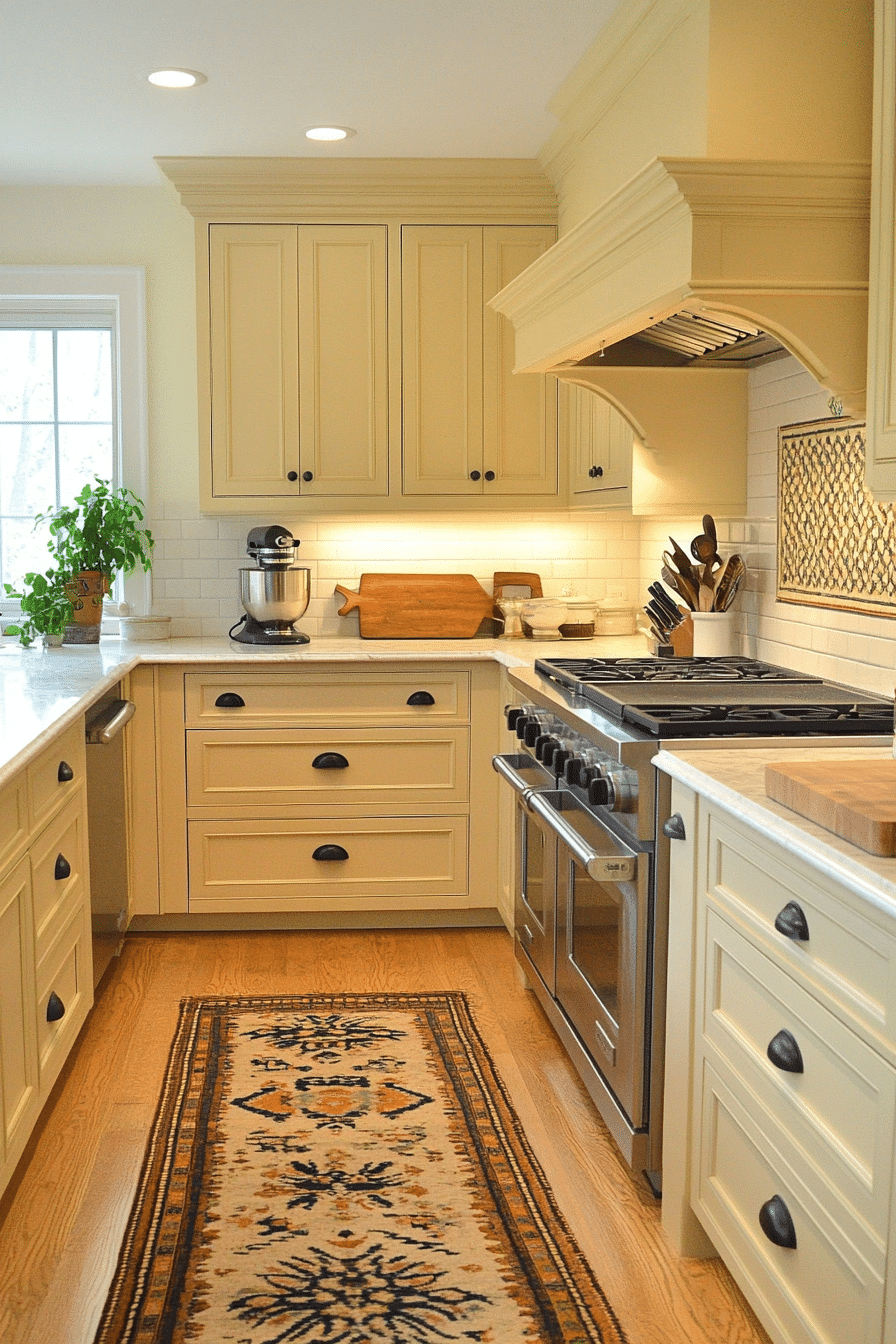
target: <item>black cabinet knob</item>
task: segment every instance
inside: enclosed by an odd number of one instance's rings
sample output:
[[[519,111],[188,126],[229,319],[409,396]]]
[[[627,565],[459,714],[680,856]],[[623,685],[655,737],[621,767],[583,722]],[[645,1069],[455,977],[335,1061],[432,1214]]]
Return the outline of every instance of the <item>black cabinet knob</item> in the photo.
[[[406,703],[410,706],[430,706],[435,704],[435,699],[430,692],[424,690],[412,693],[408,698]]]
[[[312,481],[314,479],[312,471],[305,471],[302,475],[303,481],[308,482]]]
[[[470,479],[474,481],[480,480],[481,474],[478,470],[470,471]]]
[[[345,769],[350,765],[346,757],[340,753],[331,751],[322,753],[315,757],[312,763],[312,768],[320,770]]]
[[[348,852],[341,846],[337,844],[324,844],[315,849],[312,854],[312,858],[316,861],[325,862],[346,861],[349,857]]]
[[[603,476],[604,472],[602,466],[595,466],[595,476],[599,478]]]
[[[810,935],[807,921],[804,913],[798,903],[791,901],[784,906],[775,919],[774,926],[776,930],[792,940],[799,941],[808,941]]]
[[[800,1074],[804,1072],[803,1060],[799,1046],[794,1036],[787,1029],[782,1029],[770,1041],[767,1048],[767,1055],[771,1062],[780,1070]]]
[[[55,991],[51,991],[47,1002],[46,1013],[46,1018],[47,1022],[55,1022],[60,1020],[64,1017],[66,1009],[64,1004]]]
[[[60,852],[56,859],[54,870],[54,876],[56,881],[60,881],[68,878],[71,874],[71,866],[69,862]]]
[[[215,701],[215,706],[223,708],[237,708],[245,706],[245,702],[241,696],[236,693],[228,692],[220,694]]]
[[[295,471],[289,471],[287,474],[287,479],[291,482],[295,482],[298,478],[298,473]]]
[[[59,764],[57,775],[58,782],[63,783],[71,782],[74,778],[74,772],[72,767],[65,760],[61,760]]]
[[[495,471],[487,470],[484,474],[484,479],[487,481],[493,481],[495,478]]]
[[[792,1218],[785,1202],[779,1195],[775,1195],[761,1206],[758,1217],[760,1226],[765,1235],[773,1244],[788,1249],[796,1249],[797,1243],[796,1232]]]
[[[663,824],[661,828],[663,835],[671,839],[683,840],[686,839],[686,832],[683,818],[677,813],[669,817]]]

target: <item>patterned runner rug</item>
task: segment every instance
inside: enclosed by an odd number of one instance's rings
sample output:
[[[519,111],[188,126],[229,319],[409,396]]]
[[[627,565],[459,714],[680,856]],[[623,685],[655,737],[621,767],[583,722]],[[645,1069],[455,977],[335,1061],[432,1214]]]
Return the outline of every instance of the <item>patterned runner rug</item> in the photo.
[[[555,1204],[460,992],[185,999],[118,1267],[95,1344],[437,1344],[453,1341],[511,1344],[542,1340],[570,1344],[625,1344],[622,1331]]]

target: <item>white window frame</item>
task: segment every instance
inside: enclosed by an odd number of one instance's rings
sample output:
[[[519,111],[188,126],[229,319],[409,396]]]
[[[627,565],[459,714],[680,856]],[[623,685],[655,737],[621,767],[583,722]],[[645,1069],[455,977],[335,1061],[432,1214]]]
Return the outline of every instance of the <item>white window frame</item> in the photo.
[[[145,270],[138,266],[22,266],[0,265],[0,322],[4,326],[19,324],[49,325],[58,316],[60,326],[71,326],[80,315],[88,320],[99,316],[110,319],[113,370],[117,372],[117,406],[112,409],[117,418],[118,480],[146,502],[148,487],[148,402]],[[134,615],[150,614],[152,601],[151,575],[139,568],[124,580],[119,599],[128,603]]]

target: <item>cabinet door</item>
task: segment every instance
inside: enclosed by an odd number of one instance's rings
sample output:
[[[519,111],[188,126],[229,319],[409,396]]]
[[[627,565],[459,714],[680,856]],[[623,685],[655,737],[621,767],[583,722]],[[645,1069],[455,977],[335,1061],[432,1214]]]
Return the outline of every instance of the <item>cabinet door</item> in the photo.
[[[874,68],[869,310],[868,386],[868,431],[866,453],[866,483],[879,500],[896,500],[896,221],[894,215],[896,200],[896,0],[875,0]]]
[[[407,494],[479,495],[482,490],[482,229],[477,226],[405,226],[402,231],[403,490]]]
[[[608,401],[586,388],[571,383],[568,388],[567,426],[572,493],[598,508],[628,507],[631,502],[632,432],[630,426]]]
[[[210,268],[211,415],[212,486],[213,496],[295,496],[299,486],[287,479],[291,471],[298,478],[298,308],[297,231],[295,226],[213,225],[209,228]]]
[[[526,373],[514,374],[515,336],[511,321],[488,306],[488,301],[530,265],[556,240],[554,228],[533,226],[506,227],[488,226],[483,231],[483,494],[557,494],[558,484],[557,438],[557,383],[541,374]]]
[[[34,1009],[34,992],[29,863],[25,857],[0,885],[0,1121],[0,1165],[4,1177],[8,1175],[21,1153],[39,1108]]]
[[[300,436],[301,494],[306,495],[385,495],[388,490],[388,413],[386,301],[386,226],[333,226],[301,226],[298,235]]]

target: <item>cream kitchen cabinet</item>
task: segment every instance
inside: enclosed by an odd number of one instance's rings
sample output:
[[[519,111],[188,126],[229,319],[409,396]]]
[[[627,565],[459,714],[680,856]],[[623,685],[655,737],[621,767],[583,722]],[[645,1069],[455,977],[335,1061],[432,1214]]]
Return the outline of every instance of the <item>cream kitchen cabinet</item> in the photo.
[[[411,911],[495,910],[498,861],[493,819],[496,800],[490,762],[497,669],[485,663],[466,666],[398,665],[374,670],[324,666],[248,671],[244,666],[198,671],[159,667],[160,817],[162,915],[360,915],[374,919]]]
[[[405,495],[507,497],[558,494],[557,394],[555,381],[539,374],[514,375],[514,335],[511,323],[488,307],[488,301],[553,243],[556,230],[539,226],[461,226],[407,225],[401,230],[403,489]]]
[[[896,501],[896,213],[896,31],[896,0],[875,0],[872,172],[868,349],[868,384],[866,470],[866,484],[879,500]]]
[[[630,508],[632,503],[632,466],[633,436],[631,426],[604,398],[576,384],[562,386],[562,394],[565,399],[566,425],[570,471],[570,495],[572,505],[585,504],[594,508]]]
[[[685,840],[672,840],[667,1060],[677,1062],[666,1074],[663,1225],[679,1250],[696,1255],[717,1250],[777,1344],[879,1344],[894,1337],[894,1303],[886,1301],[885,1284],[893,1275],[894,1137],[896,1130],[896,918],[727,809],[674,780],[671,807],[683,820]]]
[[[209,501],[237,498],[247,510],[278,500],[295,500],[300,496],[385,496],[388,491],[388,389],[386,296],[387,238],[385,225],[212,224],[209,231],[210,476],[204,482]]]
[[[87,864],[85,759],[83,726],[79,720],[0,790],[0,1046],[0,1192],[8,1183],[35,1123],[93,1001],[88,869]]]

